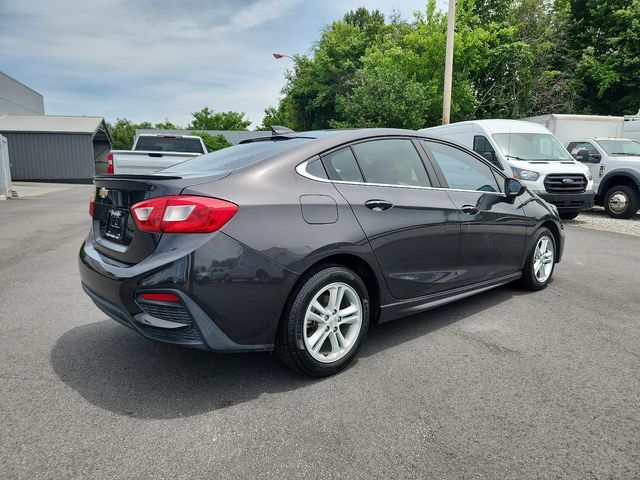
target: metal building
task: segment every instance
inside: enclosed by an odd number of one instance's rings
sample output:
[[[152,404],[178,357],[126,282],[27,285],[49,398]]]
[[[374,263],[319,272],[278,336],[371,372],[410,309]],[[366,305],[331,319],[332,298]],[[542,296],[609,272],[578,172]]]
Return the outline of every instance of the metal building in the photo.
[[[8,139],[9,156],[11,163],[11,176],[13,181],[47,181],[70,182],[89,182],[97,169],[106,164],[106,157],[111,147],[111,139],[102,117],[53,116],[30,115],[2,115],[0,119],[0,133]]]
[[[36,115],[44,115],[44,105],[43,96],[39,93],[0,71],[0,115],[5,114]]]

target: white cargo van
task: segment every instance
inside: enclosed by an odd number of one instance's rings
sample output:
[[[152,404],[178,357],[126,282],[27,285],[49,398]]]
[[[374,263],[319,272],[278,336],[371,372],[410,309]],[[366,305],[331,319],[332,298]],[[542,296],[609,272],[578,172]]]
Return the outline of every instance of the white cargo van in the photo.
[[[588,168],[575,160],[549,130],[539,124],[515,120],[502,120],[495,119],[462,122],[425,129],[421,131],[455,141],[477,152],[498,167],[519,180],[532,191],[558,208],[561,218],[566,219],[576,218],[580,211],[592,208],[594,199],[592,176]]]

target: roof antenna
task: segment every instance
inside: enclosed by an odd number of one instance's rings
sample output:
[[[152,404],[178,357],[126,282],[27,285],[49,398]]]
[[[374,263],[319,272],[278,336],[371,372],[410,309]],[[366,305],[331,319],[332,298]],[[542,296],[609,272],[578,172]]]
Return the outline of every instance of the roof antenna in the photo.
[[[284,126],[272,125],[271,128],[272,136],[284,135],[288,134],[295,133],[294,131]]]

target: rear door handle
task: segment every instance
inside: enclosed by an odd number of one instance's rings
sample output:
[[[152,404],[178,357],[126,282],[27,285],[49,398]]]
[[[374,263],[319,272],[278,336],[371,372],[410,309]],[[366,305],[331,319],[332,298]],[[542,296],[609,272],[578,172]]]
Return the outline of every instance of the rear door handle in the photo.
[[[377,212],[384,211],[388,210],[393,207],[393,204],[385,200],[369,200],[365,202],[365,206],[370,209]]]
[[[471,215],[475,215],[479,213],[479,209],[475,206],[471,205],[465,205],[461,207],[461,209],[463,212]]]

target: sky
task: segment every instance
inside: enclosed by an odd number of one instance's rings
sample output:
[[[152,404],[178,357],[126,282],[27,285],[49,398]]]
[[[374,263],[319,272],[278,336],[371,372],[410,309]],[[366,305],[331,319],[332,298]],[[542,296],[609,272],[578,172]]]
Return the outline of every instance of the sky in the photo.
[[[185,1],[151,0],[0,0],[0,70],[44,95],[45,114],[103,116],[109,121],[124,117],[136,122],[144,121],[159,122],[166,118],[179,125],[188,125],[192,113],[206,106],[216,111],[244,111],[255,127],[261,123],[265,107],[277,105],[286,70],[293,66],[290,58],[274,59],[271,53],[308,54],[324,27],[358,6],[379,10],[388,15],[397,10],[404,19],[411,19],[414,11],[425,9],[426,0],[310,0],[189,0]]]

